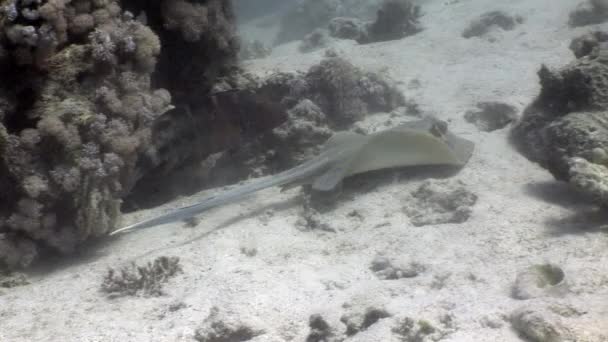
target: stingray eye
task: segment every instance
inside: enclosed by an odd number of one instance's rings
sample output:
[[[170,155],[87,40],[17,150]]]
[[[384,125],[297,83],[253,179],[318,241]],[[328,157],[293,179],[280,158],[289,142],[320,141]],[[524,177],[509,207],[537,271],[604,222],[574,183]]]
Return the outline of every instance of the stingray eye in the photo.
[[[434,136],[439,137],[443,137],[447,132],[447,124],[445,121],[437,120],[432,124],[430,131]]]

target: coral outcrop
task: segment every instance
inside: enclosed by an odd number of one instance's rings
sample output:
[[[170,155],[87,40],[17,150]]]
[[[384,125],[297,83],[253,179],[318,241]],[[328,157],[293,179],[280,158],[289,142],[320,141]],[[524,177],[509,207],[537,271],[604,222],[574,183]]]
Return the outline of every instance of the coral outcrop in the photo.
[[[279,32],[275,40],[276,45],[291,41],[301,39],[314,30],[320,28],[326,28],[328,24],[333,18],[342,17],[358,18],[365,21],[373,19],[384,0],[299,0],[285,12],[281,22]],[[390,0],[391,3],[396,1]]]
[[[362,41],[367,40],[367,29],[368,31],[367,23],[361,20],[356,18],[340,17],[336,17],[331,20],[328,25],[330,36],[341,39],[350,39],[358,41]]]
[[[299,2],[291,11],[287,11],[275,42],[278,44],[298,39],[305,39],[306,45],[312,45],[308,42],[315,36],[319,37],[319,30],[329,29],[330,36],[343,39],[353,39],[362,44],[391,40],[400,39],[418,32],[422,29],[418,21],[421,15],[420,7],[409,0],[393,0],[373,1],[365,3],[360,0],[307,0]],[[311,50],[303,48],[304,52]]]
[[[594,31],[575,38],[571,41],[570,48],[573,52],[576,58],[580,58],[584,56],[589,55],[593,50],[597,48],[599,44],[608,41],[608,33],[601,31]]]
[[[393,109],[406,103],[403,95],[389,78],[377,73],[363,70],[341,57],[328,57],[312,67],[305,73],[278,73],[266,79],[260,87],[260,91],[264,93],[273,94],[274,99],[283,103],[289,108],[293,108],[304,99],[310,100],[323,112],[327,119],[327,124],[332,128],[344,129],[370,112],[389,112]]]
[[[114,1],[4,1],[4,12],[0,19],[0,44],[6,53],[0,64],[2,104],[2,132],[0,178],[0,235],[4,243],[14,245],[42,245],[68,253],[87,237],[103,235],[116,224],[120,210],[120,199],[129,178],[133,178],[138,154],[150,139],[149,124],[171,109],[171,96],[168,90],[151,85],[151,74],[155,69],[161,46],[158,35]],[[1,255],[0,259],[11,266],[26,263],[27,259]]]
[[[571,27],[575,27],[588,25],[601,23],[608,20],[608,0],[588,0],[578,5],[570,14],[569,17],[569,24]]]
[[[366,35],[359,39],[360,44],[400,39],[418,32],[422,30],[419,20],[421,13],[420,7],[412,3],[408,0],[385,0],[378,9],[375,21],[369,24]]]
[[[220,0],[197,1],[171,0],[7,0],[0,3],[0,107],[0,251],[0,265],[11,268],[27,266],[43,248],[68,253],[86,240],[103,235],[117,226],[121,210],[121,201],[134,192],[142,181],[158,178],[187,163],[203,159],[209,155],[240,143],[241,139],[276,126],[284,120],[285,114],[280,106],[274,106],[246,88],[251,83],[236,67],[237,41],[231,2]]]
[[[608,49],[602,44],[594,44],[592,40],[584,49],[577,48],[582,44],[572,44],[574,50],[580,57],[573,62],[559,70],[551,70],[543,66],[539,72],[542,89],[540,95],[524,112],[522,118],[512,130],[512,141],[521,153],[549,170],[556,179],[569,182],[585,193],[589,194],[602,206],[608,206]],[[585,40],[578,39],[574,42],[580,42]]]
[[[475,125],[481,131],[489,132],[503,128],[517,119],[517,108],[507,103],[497,102],[489,101],[491,102],[480,102],[476,104],[476,110],[467,111],[464,116],[466,121]]]
[[[244,177],[275,173],[299,164],[318,153],[321,146],[331,135],[335,129],[342,130],[346,129],[369,113],[378,112],[389,112],[406,104],[404,96],[389,78],[377,73],[362,70],[341,57],[327,57],[304,73],[277,73],[263,81],[258,91],[263,94],[270,94],[272,102],[280,102],[288,108],[287,121],[230,154],[226,154],[218,160],[211,174],[219,173],[217,178],[229,183],[234,182]],[[232,173],[226,170],[239,170],[228,177]]]
[[[462,33],[462,37],[467,38],[477,37],[485,35],[492,31],[494,29],[499,28],[505,31],[513,30],[517,25],[523,23],[523,18],[519,16],[514,16],[501,11],[490,11],[481,15],[470,23]]]

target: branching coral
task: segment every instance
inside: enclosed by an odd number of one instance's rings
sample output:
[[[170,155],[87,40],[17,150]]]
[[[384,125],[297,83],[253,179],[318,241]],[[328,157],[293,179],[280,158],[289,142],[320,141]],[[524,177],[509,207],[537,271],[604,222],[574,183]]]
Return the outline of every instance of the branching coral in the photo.
[[[271,131],[262,135],[252,143],[242,146],[238,151],[227,154],[217,160],[212,176],[217,171],[225,181],[235,181],[243,177],[276,172],[294,166],[312,156],[332,133],[332,129],[346,129],[369,113],[376,112],[388,112],[406,104],[405,98],[389,78],[373,72],[360,69],[343,58],[331,57],[323,60],[318,64],[313,66],[305,73],[277,73],[264,80],[259,89],[260,93],[268,94],[272,100],[283,102],[288,109],[286,121]],[[226,180],[226,170],[235,170],[236,174]]]

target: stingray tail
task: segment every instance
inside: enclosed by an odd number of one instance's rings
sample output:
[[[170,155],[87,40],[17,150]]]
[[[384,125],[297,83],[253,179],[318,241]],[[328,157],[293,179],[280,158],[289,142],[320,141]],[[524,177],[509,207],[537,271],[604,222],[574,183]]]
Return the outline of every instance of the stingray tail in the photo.
[[[329,159],[324,157],[318,159],[316,158],[297,167],[282,172],[275,175],[265,177],[254,181],[248,184],[239,185],[218,194],[206,198],[196,204],[172,210],[162,215],[120,228],[110,233],[112,235],[136,229],[142,229],[181,220],[187,219],[214,207],[233,202],[253,193],[269,187],[284,185],[303,178],[307,178],[316,174],[322,170],[328,165]]]

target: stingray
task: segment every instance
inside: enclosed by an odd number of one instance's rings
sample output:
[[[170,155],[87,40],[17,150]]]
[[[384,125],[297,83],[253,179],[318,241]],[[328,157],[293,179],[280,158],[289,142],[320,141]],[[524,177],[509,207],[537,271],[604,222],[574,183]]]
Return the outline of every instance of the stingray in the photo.
[[[366,135],[350,132],[337,132],[324,145],[319,155],[300,165],[274,175],[263,177],[246,184],[236,186],[218,194],[206,198],[195,204],[173,210],[159,216],[135,223],[113,231],[110,235],[137,229],[147,228],[176,221],[188,219],[208,209],[233,202],[255,192],[274,186],[282,186],[286,188],[302,185],[311,185],[313,190],[322,192],[334,190],[346,177],[370,171],[401,167],[429,165],[450,165],[462,167],[468,162],[474,149],[474,143],[455,135],[448,130],[445,122],[432,117],[427,117],[420,120],[407,122],[393,128]]]

